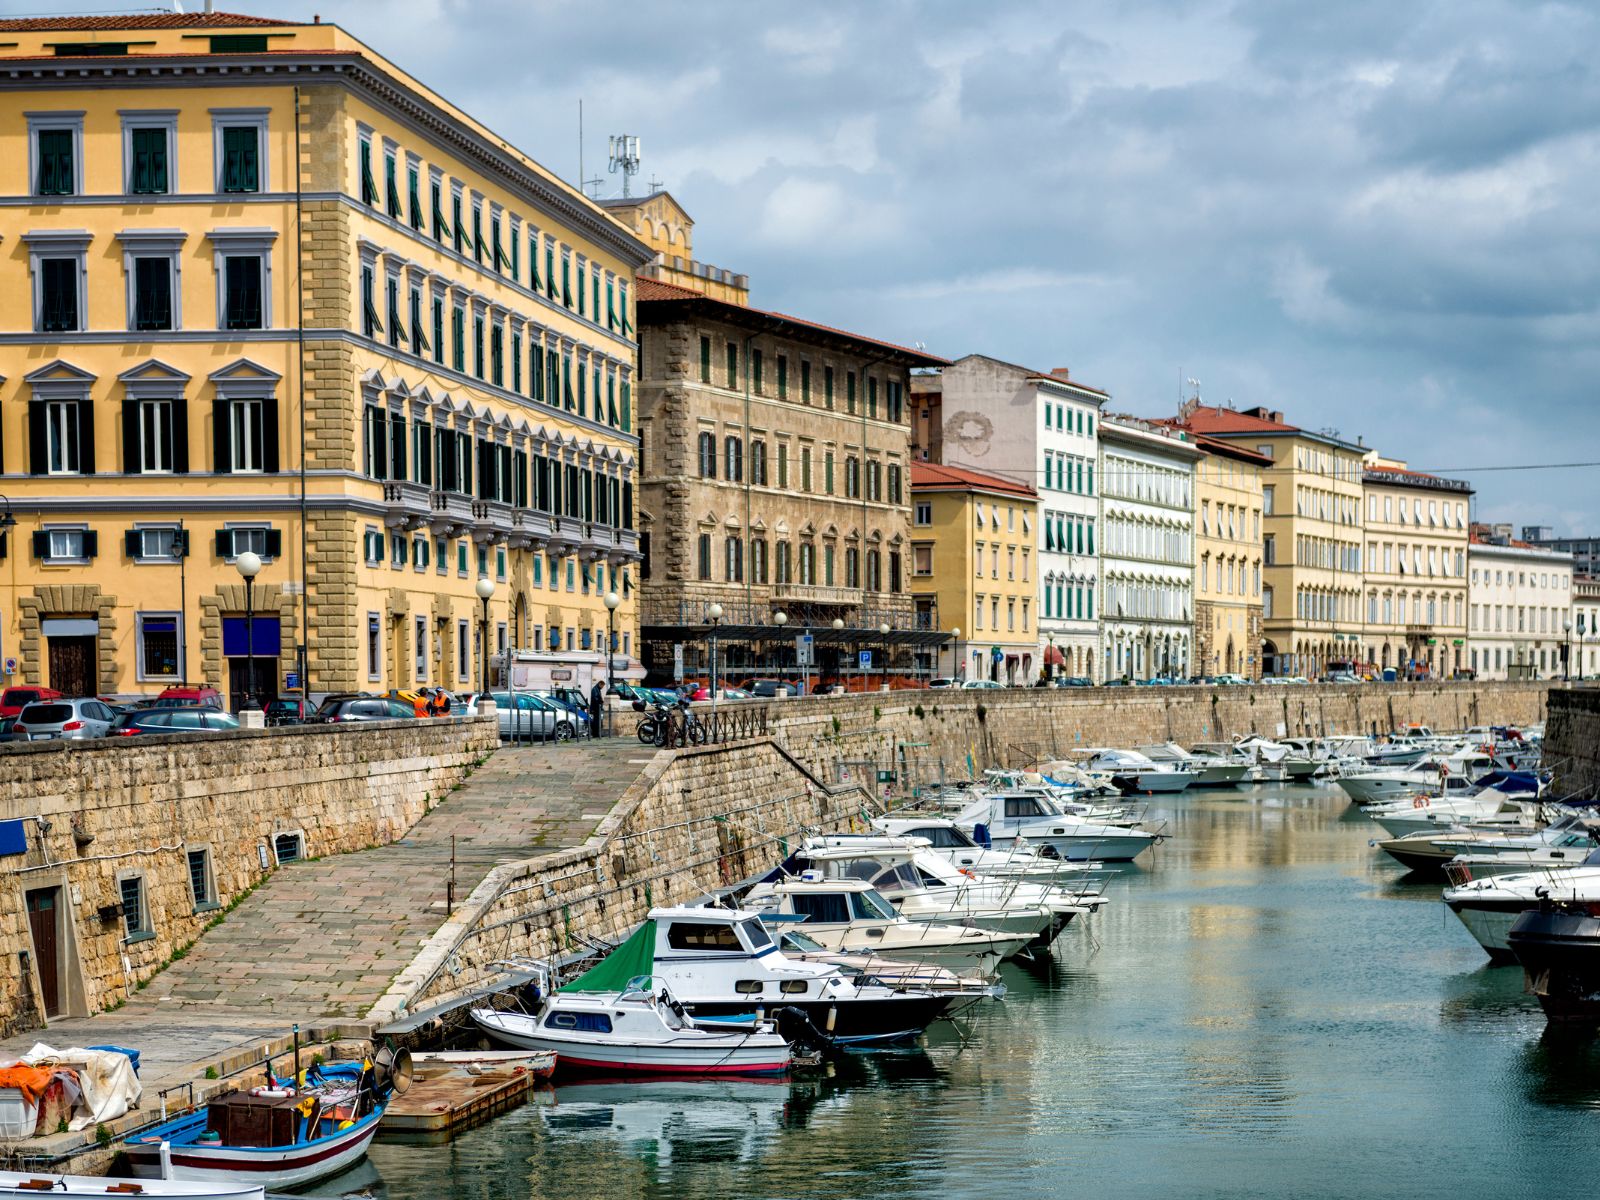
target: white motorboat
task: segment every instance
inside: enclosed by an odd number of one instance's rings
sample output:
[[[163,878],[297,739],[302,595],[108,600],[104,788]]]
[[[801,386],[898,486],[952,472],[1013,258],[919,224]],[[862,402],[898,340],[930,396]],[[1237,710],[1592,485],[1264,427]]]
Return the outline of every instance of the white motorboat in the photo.
[[[1107,747],[1085,749],[1083,764],[1086,771],[1107,774],[1123,793],[1153,794],[1179,792],[1188,787],[1198,776],[1197,772],[1166,762],[1158,763],[1139,751]]]
[[[20,1172],[0,1170],[0,1198],[97,1197],[101,1200],[123,1196],[146,1197],[156,1200],[179,1198],[186,1200],[264,1200],[265,1190],[261,1185],[142,1178],[132,1179],[98,1176],[61,1175],[31,1171]]]
[[[1189,786],[1198,788],[1231,787],[1251,782],[1251,763],[1245,759],[1202,754],[1186,750],[1171,741],[1162,744],[1140,747],[1140,752],[1157,764],[1169,765],[1177,769],[1190,772],[1193,776]]]
[[[1056,884],[1072,890],[1086,880],[1088,873],[1101,867],[1100,863],[1069,861],[1039,854],[1024,844],[1015,842],[1006,850],[984,849],[950,819],[935,817],[880,817],[872,819],[874,828],[888,837],[924,839],[931,851],[945,857],[958,868],[996,879],[1020,878],[1043,884]]]
[[[994,973],[1000,962],[1024,950],[1031,937],[1026,934],[1008,934],[985,928],[911,920],[898,911],[865,880],[838,878],[826,880],[810,870],[799,877],[758,884],[745,896],[744,905],[756,911],[803,918],[805,932],[828,948],[855,953],[870,953],[914,963],[930,963],[986,978]]]
[[[1158,835],[1141,829],[1085,819],[1064,813],[1053,798],[1041,792],[984,792],[980,792],[955,818],[956,825],[968,833],[979,846],[1007,851],[1018,842],[1029,853],[1078,861],[1131,861],[1158,841]]]
[[[1494,784],[1465,786],[1464,790],[1437,796],[1420,795],[1388,804],[1372,806],[1364,810],[1367,816],[1394,837],[1459,825],[1494,825],[1531,827],[1538,798],[1536,790],[1526,790],[1515,776]]]
[[[1286,773],[1280,764],[1266,762],[1253,748],[1244,748],[1232,742],[1202,742],[1193,744],[1190,748],[1190,753],[1205,758],[1243,766],[1246,770],[1241,782],[1248,784],[1266,781],[1277,782],[1286,778]]]
[[[469,1012],[473,1021],[496,1041],[528,1050],[555,1052],[560,1070],[590,1070],[634,1074],[709,1075],[784,1072],[793,1060],[789,1046],[769,1022],[755,1021],[745,1027],[705,1026],[692,1019],[666,986],[651,976],[643,975],[632,978],[621,990],[561,991],[548,996],[536,1014],[477,1008]],[[570,988],[585,987],[581,979]]]
[[[808,839],[792,858],[802,868],[816,869],[825,879],[863,878],[894,903],[901,914],[913,920],[965,924],[1029,937],[1031,948],[1046,948],[1076,915],[1095,910],[1105,898],[1076,896],[1019,880],[992,880],[965,873],[931,852],[916,839],[836,835]]]
[[[1318,763],[1305,755],[1297,752],[1287,745],[1257,735],[1235,738],[1235,745],[1244,751],[1254,753],[1261,764],[1279,767],[1282,773],[1280,778],[1294,782],[1311,780],[1318,768]]]
[[[1370,805],[1432,792],[1463,794],[1475,783],[1488,777],[1496,768],[1494,757],[1477,750],[1467,750],[1452,754],[1428,754],[1413,765],[1390,768],[1348,771],[1340,775],[1339,786],[1357,804]]]
[[[791,960],[828,964],[839,968],[847,975],[898,988],[1002,997],[1006,990],[1003,984],[973,975],[959,975],[948,968],[925,962],[908,962],[885,958],[872,953],[851,953],[829,948],[810,936],[798,924],[783,923],[772,928],[781,951]]]
[[[1504,963],[1516,961],[1507,937],[1512,925],[1523,912],[1538,907],[1544,899],[1569,903],[1600,904],[1600,864],[1558,872],[1533,872],[1471,880],[1445,889],[1443,899],[1494,961]]]

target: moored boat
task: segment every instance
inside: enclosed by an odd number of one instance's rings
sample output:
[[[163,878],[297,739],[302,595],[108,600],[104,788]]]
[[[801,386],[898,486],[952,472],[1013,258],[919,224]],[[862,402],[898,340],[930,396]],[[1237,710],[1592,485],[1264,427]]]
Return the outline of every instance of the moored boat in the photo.
[[[254,1184],[222,1184],[173,1180],[131,1180],[107,1177],[44,1174],[37,1172],[16,1172],[0,1170],[0,1198],[25,1197],[98,1197],[103,1200],[108,1197],[129,1196],[152,1198],[182,1198],[186,1200],[264,1200],[264,1187]]]
[[[1526,989],[1537,997],[1549,1023],[1588,1026],[1600,1025],[1600,917],[1593,916],[1588,905],[1569,906],[1546,902],[1521,914],[1512,925],[1506,939],[1524,970]]]

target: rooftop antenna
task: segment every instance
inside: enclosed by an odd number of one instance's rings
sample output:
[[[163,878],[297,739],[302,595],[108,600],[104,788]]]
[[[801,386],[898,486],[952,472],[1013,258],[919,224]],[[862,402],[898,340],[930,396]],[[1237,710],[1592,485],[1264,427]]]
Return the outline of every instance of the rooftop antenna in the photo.
[[[622,176],[622,194],[624,198],[630,197],[630,185],[631,177],[639,172],[641,159],[640,154],[640,140],[637,135],[611,135],[608,140],[609,148],[609,171],[614,174],[620,172]]]
[[[652,194],[661,190],[665,183],[653,174],[648,185]]]
[[[1201,396],[1200,392],[1201,384],[1199,380],[1190,376],[1186,381],[1188,386],[1192,389],[1192,399],[1199,403]]]

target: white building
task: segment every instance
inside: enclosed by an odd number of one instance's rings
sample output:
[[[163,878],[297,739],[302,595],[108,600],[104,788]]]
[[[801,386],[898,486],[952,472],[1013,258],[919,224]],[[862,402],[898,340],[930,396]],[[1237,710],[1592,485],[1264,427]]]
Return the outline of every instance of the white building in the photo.
[[[1573,581],[1573,628],[1571,636],[1571,675],[1578,679],[1591,679],[1600,677],[1600,577],[1577,575]]]
[[[914,454],[926,460],[981,471],[1036,489],[1039,497],[1037,661],[1055,674],[1103,679],[1098,634],[1099,615],[1097,433],[1107,393],[1072,380],[1064,367],[1045,373],[980,355],[967,355],[936,375],[913,378]]]
[[[1573,602],[1573,560],[1570,554],[1536,548],[1510,539],[1508,526],[1473,525],[1468,554],[1470,664],[1481,679],[1556,678],[1563,674],[1562,647],[1569,641]]]
[[[1194,639],[1194,471],[1203,454],[1187,442],[1185,432],[1120,416],[1103,419],[1100,428],[1100,565],[1104,594],[1101,614],[1100,657],[1104,678],[1187,677],[1192,671]]]

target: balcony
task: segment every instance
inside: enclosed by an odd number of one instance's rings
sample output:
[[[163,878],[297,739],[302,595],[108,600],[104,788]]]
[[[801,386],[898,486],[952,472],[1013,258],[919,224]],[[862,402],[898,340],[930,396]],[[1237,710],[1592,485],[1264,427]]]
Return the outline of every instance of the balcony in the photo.
[[[473,541],[480,544],[499,544],[507,542],[513,531],[512,519],[513,511],[509,504],[497,501],[476,500],[471,503]]]
[[[383,496],[385,525],[392,530],[405,531],[419,529],[429,524],[432,510],[429,489],[424,485],[403,481],[384,483]]]
[[[436,535],[442,537],[459,537],[469,532],[473,526],[472,501],[469,496],[455,492],[435,491],[431,493],[429,524]]]
[[[820,585],[791,583],[776,583],[771,590],[774,601],[858,607],[863,603],[862,589]]]

